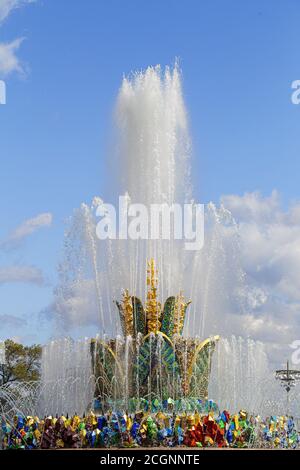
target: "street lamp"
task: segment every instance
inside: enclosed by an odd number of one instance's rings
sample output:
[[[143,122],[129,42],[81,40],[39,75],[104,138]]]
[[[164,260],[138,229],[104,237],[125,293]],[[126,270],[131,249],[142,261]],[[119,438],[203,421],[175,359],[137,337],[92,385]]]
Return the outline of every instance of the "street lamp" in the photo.
[[[287,415],[289,415],[289,404],[290,402],[289,393],[292,387],[294,387],[296,384],[300,379],[300,371],[298,370],[294,370],[289,368],[289,361],[287,361],[287,365],[286,369],[278,370],[276,371],[275,376],[276,380],[280,381],[282,387],[286,390],[287,394]]]

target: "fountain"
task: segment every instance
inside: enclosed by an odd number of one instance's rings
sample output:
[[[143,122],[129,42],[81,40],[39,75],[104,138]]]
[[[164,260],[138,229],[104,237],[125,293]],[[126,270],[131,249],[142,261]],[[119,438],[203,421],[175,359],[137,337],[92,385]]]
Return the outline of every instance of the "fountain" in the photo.
[[[97,209],[104,202],[95,197],[91,205],[83,204],[75,210],[66,232],[65,243],[65,255],[60,267],[60,281],[55,293],[53,311],[59,340],[45,347],[43,358],[44,403],[52,404],[51,412],[82,411],[91,407],[95,395],[99,407],[105,404],[124,409],[134,400],[157,400],[199,397],[202,401],[208,396],[231,407],[253,405],[253,384],[259,402],[263,393],[260,385],[262,377],[266,376],[266,358],[262,345],[249,341],[243,343],[244,354],[239,353],[240,343],[237,339],[224,343],[236,328],[237,314],[248,310],[247,288],[243,271],[240,264],[238,228],[230,213],[223,207],[218,208],[210,202],[205,209],[205,245],[200,251],[185,250],[185,240],[160,236],[155,239],[111,239],[99,240],[97,236]],[[192,201],[190,158],[191,149],[187,115],[182,94],[180,72],[177,64],[174,69],[153,67],[124,79],[117,99],[116,114],[119,135],[116,156],[116,169],[110,175],[110,186],[114,189],[108,196],[114,201],[121,192],[128,203],[142,204],[148,208],[153,204],[183,204]],[[96,329],[97,335],[91,344],[92,362],[86,351],[90,340],[74,341],[63,338],[70,332],[81,337],[84,330],[90,338]],[[244,381],[242,370],[247,357],[251,378],[246,379],[251,391],[242,390]],[[76,372],[73,359],[81,354],[80,367]],[[121,302],[113,303],[125,288]],[[219,333],[224,338],[218,346],[216,340]],[[66,364],[57,364],[60,356],[64,357]],[[223,370],[229,382],[224,388]],[[189,307],[182,294],[193,301]],[[239,334],[247,336],[248,332],[241,329]],[[208,378],[212,364],[211,385]],[[211,352],[217,348],[214,360]],[[122,220],[124,207],[118,217]],[[162,307],[158,299],[166,301]],[[156,269],[160,276],[158,284]]]
[[[106,341],[96,340],[92,342],[93,367],[97,383],[96,395],[103,406],[107,398],[113,399],[114,404],[121,401],[128,407],[130,398],[137,399],[137,407],[140,408],[140,399],[157,400],[161,403],[165,400],[170,399],[175,400],[184,397],[195,397],[201,400],[208,400],[208,387],[211,358],[218,336],[202,341],[198,338],[182,337],[186,312],[190,302],[186,302],[182,294],[168,297],[162,307],[157,298],[157,285],[158,281],[154,258],[148,262],[147,281],[148,289],[146,307],[144,308],[139,298],[130,295],[128,290],[124,290],[122,302],[117,302],[123,333],[123,338]]]
[[[66,229],[64,257],[59,268],[59,279],[52,308],[56,338],[44,347],[42,359],[42,379],[35,394],[35,410],[37,414],[76,413],[82,414],[94,407],[120,409],[137,409],[143,401],[158,402],[195,399],[205,401],[208,397],[231,409],[260,407],[265,392],[262,383],[268,373],[267,359],[262,345],[250,340],[240,340],[231,336],[236,330],[237,315],[249,311],[248,289],[240,262],[238,228],[230,213],[223,207],[208,204],[205,211],[205,243],[202,250],[190,251],[185,249],[185,240],[158,236],[154,239],[111,239],[99,240],[97,236],[97,209],[103,202],[96,196],[91,205],[83,204],[75,210]],[[123,79],[116,106],[116,117],[119,133],[115,167],[108,177],[112,190],[107,197],[114,201],[120,193],[132,204],[142,204],[148,208],[153,204],[183,204],[192,202],[190,157],[191,149],[187,117],[181,86],[180,72],[177,64],[174,69],[155,67]],[[241,326],[237,333],[246,337],[248,332]],[[114,303],[126,286],[121,301]],[[84,336],[88,337],[83,340],[70,339]],[[186,301],[182,293],[193,302]]]

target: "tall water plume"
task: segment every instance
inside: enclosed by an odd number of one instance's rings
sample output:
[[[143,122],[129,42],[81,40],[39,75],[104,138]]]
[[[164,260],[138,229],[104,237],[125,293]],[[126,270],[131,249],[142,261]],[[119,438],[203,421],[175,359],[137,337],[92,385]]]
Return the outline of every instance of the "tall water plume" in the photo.
[[[184,333],[202,336],[224,331],[222,315],[241,308],[240,294],[243,290],[243,274],[239,264],[238,249],[238,237],[235,224],[227,210],[209,204],[206,209],[205,220],[205,247],[199,251],[189,251],[184,248],[185,240],[170,239],[102,240],[97,239],[95,210],[101,201],[96,197],[91,206],[84,204],[74,212],[66,237],[66,255],[61,267],[61,282],[57,292],[55,307],[58,317],[66,329],[92,323],[100,334],[115,334],[120,332],[113,300],[120,298],[122,288],[128,288],[131,293],[145,299],[146,283],[146,260],[153,257],[156,261],[159,272],[159,295],[162,300],[181,291],[192,301]],[[190,140],[187,115],[184,103],[179,69],[176,65],[173,70],[167,68],[164,72],[158,67],[149,67],[146,71],[133,74],[131,78],[124,78],[118,95],[116,107],[116,119],[119,135],[117,152],[118,156],[119,192],[114,197],[124,194],[131,203],[140,203],[149,208],[152,203],[182,204],[191,201],[192,193],[190,178]]]
[[[190,168],[190,140],[188,126],[187,115],[183,98],[179,68],[175,67],[173,71],[166,67],[164,74],[158,66],[154,68],[150,67],[144,72],[136,73],[130,78],[124,78],[118,96],[116,110],[116,118],[120,133],[119,158],[122,169],[119,173],[124,191],[128,191],[131,201],[148,205],[152,203],[168,203],[189,201],[191,197]]]

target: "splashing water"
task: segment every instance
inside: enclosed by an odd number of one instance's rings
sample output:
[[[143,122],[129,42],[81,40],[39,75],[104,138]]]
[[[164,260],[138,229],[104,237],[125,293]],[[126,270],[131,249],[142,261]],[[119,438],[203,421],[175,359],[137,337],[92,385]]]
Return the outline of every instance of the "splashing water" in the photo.
[[[90,339],[75,341],[65,337],[63,340],[56,341],[52,341],[43,348],[42,359],[42,392],[40,393],[39,408],[46,415],[57,413],[62,414],[71,414],[75,412],[83,415],[87,408],[91,405],[93,400],[94,382],[92,373],[90,351]]]
[[[244,276],[239,262],[238,232],[234,221],[229,212],[212,204],[207,205],[205,217],[205,242],[203,250],[191,251],[184,248],[185,240],[165,240],[161,238],[154,240],[98,240],[96,233],[97,218],[94,213],[99,201],[96,197],[91,206],[84,204],[75,211],[66,235],[66,254],[60,270],[61,280],[57,293],[55,308],[60,331],[93,324],[100,335],[108,334],[114,336],[121,332],[113,301],[120,298],[121,290],[125,288],[145,301],[146,292],[146,280],[145,276],[147,259],[155,258],[160,275],[159,296],[162,300],[181,291],[192,301],[185,327],[185,334],[202,337],[224,332],[223,319],[226,313],[235,313],[243,307],[241,293],[244,289]],[[124,78],[117,101],[116,112],[119,134],[119,173],[122,179],[119,183],[120,192],[126,193],[129,202],[145,204],[148,208],[151,203],[183,203],[191,201],[190,164],[190,139],[178,67],[161,72],[159,66],[134,75],[131,79]]]
[[[95,198],[91,205],[83,204],[73,214],[65,236],[65,255],[60,267],[60,282],[55,294],[54,311],[59,336],[80,331],[84,327],[93,328],[93,335],[116,337],[121,331],[116,307],[113,302],[120,298],[122,289],[126,288],[144,302],[146,297],[146,259],[155,258],[160,275],[158,294],[162,300],[181,291],[192,301],[185,324],[184,335],[203,338],[215,334],[226,336],[236,333],[246,336],[248,332],[237,321],[247,310],[247,288],[243,271],[240,264],[238,229],[230,213],[223,207],[218,208],[211,202],[205,209],[205,241],[203,249],[198,251],[185,251],[184,240],[129,240],[98,240],[96,233],[97,218],[95,211],[101,199]],[[159,66],[123,79],[117,100],[116,117],[119,134],[117,153],[120,195],[125,194],[129,202],[145,204],[148,208],[151,203],[186,203],[192,200],[190,160],[191,149],[187,115],[183,99],[179,69],[176,65],[173,70],[167,68],[163,73]],[[233,409],[245,407],[255,410],[261,408],[263,388],[258,386],[269,373],[263,345],[233,337],[221,341],[213,363],[210,394],[221,406]],[[43,408],[50,412],[79,412],[88,407],[92,397],[92,378],[91,363],[86,342],[72,342],[65,339],[46,345],[43,354]]]
[[[264,351],[263,344],[252,340],[233,336],[229,338],[222,338],[219,342],[212,360],[212,370],[210,384],[209,396],[217,402],[221,408],[232,410],[234,406],[238,409],[244,408],[251,412],[260,413],[265,411],[261,409],[263,395],[262,394],[265,382],[269,377],[269,373],[267,357]]]

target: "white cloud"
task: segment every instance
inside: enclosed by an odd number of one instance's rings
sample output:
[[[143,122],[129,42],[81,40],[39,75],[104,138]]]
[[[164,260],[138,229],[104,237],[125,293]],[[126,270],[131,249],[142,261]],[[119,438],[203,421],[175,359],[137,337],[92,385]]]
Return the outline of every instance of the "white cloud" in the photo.
[[[20,328],[24,326],[27,322],[24,318],[21,318],[13,315],[3,314],[1,315],[0,316],[0,325],[1,329],[4,327]]]
[[[24,38],[19,38],[7,43],[0,43],[0,75],[4,77],[8,75],[13,72],[23,73],[24,71],[23,67],[20,62],[19,58],[17,57],[16,52],[19,48]]]
[[[83,279],[78,282],[74,282],[74,284],[68,288],[67,292],[63,292],[63,295],[57,295],[54,303],[47,307],[42,313],[49,318],[54,317],[61,322],[63,329],[68,330],[73,328],[99,324],[99,318],[95,284],[93,280],[83,280]]]
[[[32,3],[36,0],[0,0],[0,24],[9,16],[11,12],[17,8],[18,8],[30,3]]]
[[[0,284],[13,283],[28,283],[35,284],[40,286],[44,284],[44,280],[43,275],[41,270],[33,266],[26,266],[17,265],[13,266],[0,267]]]
[[[20,73],[24,73],[24,68],[16,54],[17,51],[22,43],[24,38],[18,38],[8,42],[0,42],[0,76],[5,77],[10,74],[14,72]],[[0,0],[0,26],[7,18],[13,10],[34,2],[36,0]]]
[[[270,221],[274,221],[274,215],[278,216],[278,211],[280,207],[280,200],[278,192],[274,190],[270,197],[264,197],[258,192],[246,193],[242,196],[232,195],[227,195],[222,197],[221,201],[226,208],[230,210],[233,215],[237,220],[245,222],[248,221],[264,222]]]
[[[43,227],[49,227],[52,223],[52,214],[47,212],[48,213],[41,213],[34,217],[24,221],[21,225],[16,228],[5,240],[0,243],[0,248],[10,249],[14,247],[24,240],[25,238],[33,233]]]
[[[286,209],[283,209],[277,192],[273,191],[270,197],[263,197],[259,192],[247,193],[242,196],[232,195],[222,196],[222,204],[231,211],[239,225],[239,233],[241,241],[241,255],[242,267],[246,273],[249,285],[254,291],[260,289],[262,301],[252,303],[248,316],[242,315],[240,320],[235,320],[247,331],[255,338],[272,344],[271,355],[273,350],[278,352],[282,347],[286,354],[290,354],[289,345],[294,339],[300,339],[300,203],[296,203]]]
[[[260,284],[271,287],[276,288],[277,294],[283,297],[288,296],[289,300],[295,300],[300,301],[300,278],[299,274],[300,262],[300,218],[296,215],[300,209],[299,203],[286,210],[282,210],[277,194],[273,193],[271,197],[265,199],[258,193],[247,194],[243,196],[226,196],[222,198],[222,202],[232,213],[239,224],[239,231],[243,244],[242,257],[243,265],[247,273]],[[293,299],[290,299],[293,291]]]

